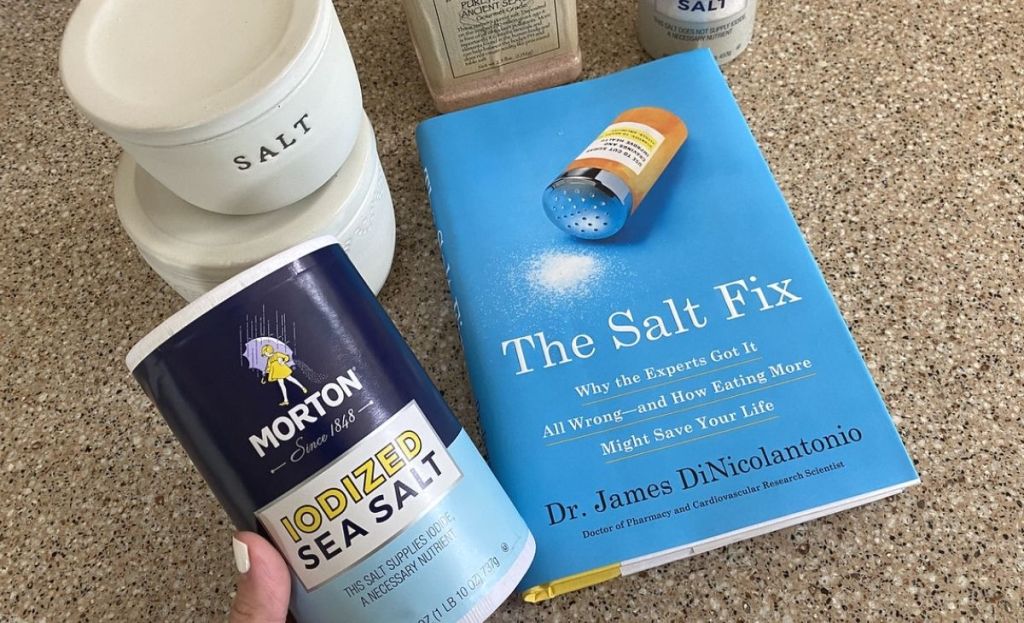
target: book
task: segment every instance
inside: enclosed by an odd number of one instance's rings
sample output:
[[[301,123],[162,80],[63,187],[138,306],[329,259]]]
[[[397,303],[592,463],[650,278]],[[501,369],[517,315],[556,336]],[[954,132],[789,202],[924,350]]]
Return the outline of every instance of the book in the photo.
[[[706,49],[665,58],[602,77],[433,118],[418,126],[417,140],[468,369],[491,466],[535,535],[538,555],[520,587],[525,600],[536,601],[893,495],[920,480],[828,288],[716,63]],[[543,191],[605,128],[625,110],[657,106],[683,119],[689,136],[637,209],[611,238],[587,241],[554,226],[542,206]]]

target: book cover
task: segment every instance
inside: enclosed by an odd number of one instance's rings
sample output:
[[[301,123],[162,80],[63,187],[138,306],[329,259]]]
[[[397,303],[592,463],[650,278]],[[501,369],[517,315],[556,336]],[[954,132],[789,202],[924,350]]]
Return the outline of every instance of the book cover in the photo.
[[[662,59],[604,77],[436,117],[420,125],[417,138],[470,376],[491,465],[536,536],[537,557],[520,588],[526,600],[535,601],[887,496],[918,482],[918,476],[818,268],[712,56],[705,50]],[[640,107],[658,107],[683,119],[688,136],[650,191],[614,236],[590,240],[554,223],[544,209],[545,190],[581,152],[595,153],[594,140],[624,111]]]

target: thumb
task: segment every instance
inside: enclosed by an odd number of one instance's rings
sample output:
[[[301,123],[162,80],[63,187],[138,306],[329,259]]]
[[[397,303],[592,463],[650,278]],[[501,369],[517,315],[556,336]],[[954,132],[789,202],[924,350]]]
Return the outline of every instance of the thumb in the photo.
[[[229,619],[230,623],[284,623],[288,612],[291,580],[285,561],[269,542],[257,534],[250,532],[239,532],[231,539],[235,560],[239,573],[237,594],[232,604]]]

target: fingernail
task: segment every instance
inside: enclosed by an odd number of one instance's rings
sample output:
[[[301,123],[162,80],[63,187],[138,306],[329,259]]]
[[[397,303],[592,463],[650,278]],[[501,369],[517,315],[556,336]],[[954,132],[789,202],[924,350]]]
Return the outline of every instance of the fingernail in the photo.
[[[232,546],[236,567],[239,573],[244,574],[248,572],[250,568],[250,560],[247,545],[241,541],[234,537],[232,537]]]

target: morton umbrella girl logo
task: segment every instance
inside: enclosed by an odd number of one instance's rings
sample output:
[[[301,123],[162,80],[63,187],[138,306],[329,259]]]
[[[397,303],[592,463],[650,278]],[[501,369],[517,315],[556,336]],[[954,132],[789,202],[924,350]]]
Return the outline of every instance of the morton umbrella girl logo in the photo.
[[[286,382],[298,387],[304,395],[309,391],[294,375],[292,359],[293,350],[282,341],[272,337],[259,337],[248,341],[245,345],[244,357],[248,360],[250,367],[263,372],[260,384],[275,383],[279,385],[282,396],[281,406],[287,406],[289,402]]]
[[[308,394],[308,389],[296,375],[296,369],[302,372],[301,377],[307,382],[322,383],[326,378],[295,356],[294,348],[296,336],[295,323],[289,323],[287,318],[282,314],[274,313],[272,317],[268,317],[265,311],[254,317],[247,316],[245,324],[240,327],[239,339],[243,365],[260,373],[260,384],[277,384],[281,394],[280,406],[289,406],[289,390],[293,393],[300,391],[302,395]]]

